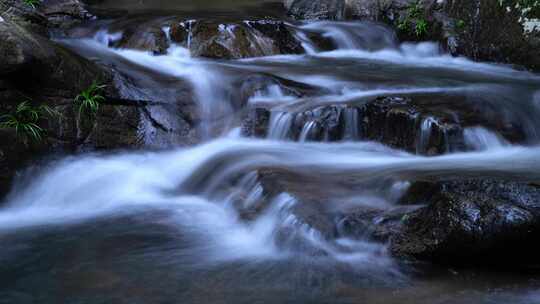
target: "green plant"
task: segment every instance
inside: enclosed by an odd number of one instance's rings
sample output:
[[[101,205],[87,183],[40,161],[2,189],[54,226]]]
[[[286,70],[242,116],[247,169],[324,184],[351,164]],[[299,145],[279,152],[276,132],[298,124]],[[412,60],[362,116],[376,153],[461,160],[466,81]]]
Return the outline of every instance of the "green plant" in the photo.
[[[418,19],[415,25],[415,33],[417,37],[420,37],[426,35],[428,31],[428,25],[427,21],[423,19]]]
[[[408,9],[408,16],[411,18],[419,18],[423,16],[423,9],[420,3],[418,1],[416,2],[411,4]]]
[[[79,116],[84,112],[88,113],[92,115],[96,115],[99,109],[100,104],[106,99],[102,95],[103,91],[106,86],[98,84],[97,82],[93,82],[92,85],[75,97],[74,101],[78,108]]]
[[[55,116],[60,114],[46,105],[36,106],[32,106],[28,100],[23,102],[19,103],[12,113],[7,114],[0,116],[0,129],[14,129],[18,138],[22,139],[25,144],[28,144],[29,140],[36,142],[42,141],[45,131],[38,124],[43,115]]]
[[[35,9],[40,3],[42,1],[38,0],[23,0],[25,4]]]
[[[463,30],[465,28],[466,24],[464,20],[460,19],[461,20],[457,20],[456,24],[456,28],[459,30]]]
[[[404,31],[417,36],[417,37],[421,37],[427,34],[428,30],[429,24],[426,18],[424,10],[422,6],[419,1],[414,2],[416,3],[411,3],[407,10],[406,16],[399,22],[397,27],[400,31]]]

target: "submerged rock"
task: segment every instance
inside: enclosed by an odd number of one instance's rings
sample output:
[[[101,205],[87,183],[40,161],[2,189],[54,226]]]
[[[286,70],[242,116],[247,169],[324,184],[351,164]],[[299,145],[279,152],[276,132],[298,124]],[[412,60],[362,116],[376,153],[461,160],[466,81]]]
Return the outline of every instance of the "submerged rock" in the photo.
[[[506,182],[486,179],[437,183],[435,187],[427,187],[418,202],[423,203],[427,198],[430,203],[425,207],[406,216],[403,226],[403,230],[392,239],[391,250],[396,255],[449,264],[496,263],[500,267],[520,264],[535,263],[540,249],[537,241],[540,231],[540,190],[538,186],[524,183]],[[417,190],[411,201],[419,194]]]

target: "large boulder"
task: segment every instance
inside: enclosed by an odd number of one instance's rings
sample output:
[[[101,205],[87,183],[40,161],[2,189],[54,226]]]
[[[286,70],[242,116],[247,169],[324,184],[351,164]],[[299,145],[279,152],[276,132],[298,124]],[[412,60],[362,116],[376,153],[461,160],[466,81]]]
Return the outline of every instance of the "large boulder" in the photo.
[[[173,145],[191,144],[197,140],[195,126],[199,121],[192,100],[186,97],[181,100],[146,100],[147,95],[136,87],[128,76],[122,75],[111,66],[104,66],[84,58],[69,49],[50,40],[42,30],[47,28],[47,20],[40,18],[41,14],[27,8],[14,5],[13,9],[0,12],[0,38],[3,42],[0,46],[0,114],[4,123],[6,114],[13,114],[24,101],[33,110],[39,112],[39,119],[35,122],[43,130],[37,139],[28,138],[25,134],[4,126],[0,131],[0,197],[8,190],[17,172],[43,156],[53,153],[71,153],[79,151],[148,148],[160,148]],[[97,113],[80,112],[74,101],[77,95],[90,87],[94,82],[106,86],[99,94],[105,97]],[[46,23],[43,27],[34,22],[35,15]],[[188,95],[184,91],[180,96]],[[51,111],[45,111],[45,106]]]
[[[510,259],[513,265],[523,263],[537,263],[537,257],[540,252],[540,246],[537,241],[540,231],[540,188],[536,185],[524,183],[496,181],[487,179],[445,182],[428,187],[423,187],[424,191],[415,190],[409,200],[424,203],[427,199],[429,203],[426,207],[405,216],[401,233],[394,236],[391,242],[391,250],[397,256],[414,258],[448,264],[471,264],[477,262],[495,263],[502,268]]]

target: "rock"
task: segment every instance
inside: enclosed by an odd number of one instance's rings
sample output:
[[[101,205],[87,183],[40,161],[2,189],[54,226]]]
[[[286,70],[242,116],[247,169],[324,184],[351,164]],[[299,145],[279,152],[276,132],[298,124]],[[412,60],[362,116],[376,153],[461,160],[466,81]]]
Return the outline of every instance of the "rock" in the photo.
[[[286,2],[286,6],[289,15],[297,19],[314,20],[343,20],[345,13],[345,0],[321,0],[317,1],[307,0],[294,0]]]
[[[203,20],[194,20],[176,23],[172,25],[170,31],[171,40],[188,48],[191,52],[192,56],[196,56],[219,59],[234,59],[265,56],[281,54],[295,54],[302,53],[303,49],[300,42],[295,38],[292,30],[282,21],[263,20],[255,21],[247,21],[232,23],[220,23],[215,21]]]
[[[419,207],[413,206],[408,207],[398,206],[390,209],[362,208],[348,212],[338,216],[338,222],[337,227],[340,236],[358,239],[366,239],[379,242],[387,242],[393,237],[401,233],[404,220],[408,215]]]
[[[46,0],[42,1],[34,8],[23,1],[13,0],[0,0],[0,15],[4,19],[9,20],[28,30],[38,33],[44,36],[49,36],[49,30],[62,29],[62,31],[94,17],[85,8],[82,2],[75,0]]]
[[[255,108],[247,112],[246,116],[243,120],[241,130],[243,136],[250,137],[254,137],[263,138],[267,137],[268,133],[268,126],[270,122],[270,111],[264,108]]]
[[[43,0],[38,7],[39,12],[47,17],[49,27],[56,28],[67,29],[79,24],[86,20],[92,19],[94,16],[86,10],[83,4],[77,0]]]
[[[508,182],[485,179],[437,183],[435,192],[432,187],[428,187],[429,205],[408,215],[405,220],[402,232],[395,236],[390,243],[393,255],[450,264],[495,263],[504,267],[506,262],[511,261],[512,265],[536,262],[540,247],[537,241],[540,231],[540,187],[524,183]]]
[[[410,99],[396,98],[383,98],[376,102],[368,103],[365,107],[362,117],[363,122],[362,132],[368,139],[385,143],[393,147],[404,149],[408,151],[431,155],[438,154],[442,154],[454,150],[464,150],[462,127],[451,116],[442,111],[433,114],[429,113],[429,108],[421,108],[412,103]]]
[[[522,22],[521,11],[512,7],[508,9],[497,1],[481,0],[464,1],[452,0],[447,0],[444,7],[444,14],[452,19],[454,46],[449,48],[452,53],[466,56],[475,60],[484,61],[492,61],[523,66],[536,71],[540,71],[540,54],[538,50],[540,46],[540,40],[537,35],[526,33]]]
[[[0,22],[0,23],[7,22],[15,23],[22,28],[46,36],[48,35],[47,26],[48,28],[48,21],[46,17],[22,1],[14,0],[0,0],[0,16],[4,21]]]
[[[149,51],[157,55],[162,54],[166,54],[169,47],[169,42],[165,33],[162,29],[149,26],[143,23],[143,24],[136,27],[131,27],[124,31],[121,40],[114,46],[129,49],[135,49]]]
[[[0,37],[5,43],[0,44],[0,77],[7,77],[10,82],[22,81],[28,89],[55,90],[62,95],[66,92],[71,92],[70,96],[75,92],[80,92],[97,79],[103,79],[110,78],[104,70],[98,67],[93,63],[79,56],[42,36],[24,28],[10,19],[0,23]]]

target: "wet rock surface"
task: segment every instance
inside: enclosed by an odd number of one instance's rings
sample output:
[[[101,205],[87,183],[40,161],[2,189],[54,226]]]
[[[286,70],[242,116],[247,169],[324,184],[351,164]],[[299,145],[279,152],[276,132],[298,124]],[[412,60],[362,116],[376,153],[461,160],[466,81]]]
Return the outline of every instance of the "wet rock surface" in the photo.
[[[155,27],[146,23],[142,22],[127,28],[122,34],[122,38],[115,45],[122,48],[149,51],[157,55],[160,54],[165,54],[170,46],[166,33],[160,28]]]
[[[265,20],[253,21],[247,21],[232,23],[223,23],[207,20],[191,20],[173,24],[170,29],[170,34],[172,41],[188,48],[193,56],[221,59],[234,59],[265,56],[281,54],[294,54],[303,53],[303,49],[301,45],[294,35],[291,29],[282,21]]]
[[[48,20],[49,27],[55,28],[66,29],[70,28],[95,17],[85,8],[85,4],[77,0],[45,0],[38,6],[39,12],[43,14]]]
[[[405,256],[447,264],[462,264],[491,263],[503,268],[507,265],[524,264],[536,264],[535,260],[540,248],[536,241],[540,227],[540,188],[536,185],[521,183],[487,180],[471,180],[439,183],[434,187],[427,187],[423,198],[417,198],[418,202],[424,202],[427,197],[430,202],[427,206],[415,212],[408,214],[404,220],[402,232],[393,238],[391,247],[394,254],[398,256]],[[414,196],[418,196],[418,191]]]
[[[453,19],[455,34],[450,42],[456,44],[450,48],[453,53],[463,55],[481,61],[492,61],[523,66],[536,71],[540,70],[540,54],[538,50],[540,43],[537,33],[526,33],[521,20],[520,9],[508,9],[504,6],[499,5],[497,1],[480,0],[468,1],[458,1],[454,0],[445,2],[444,12]]]
[[[416,206],[408,206],[406,207],[398,206],[387,210],[382,210],[375,208],[359,208],[338,216],[337,228],[341,236],[351,237],[358,239],[366,239],[381,242],[387,242],[392,238],[401,234],[403,229],[403,224],[408,217],[408,214],[419,208]]]

